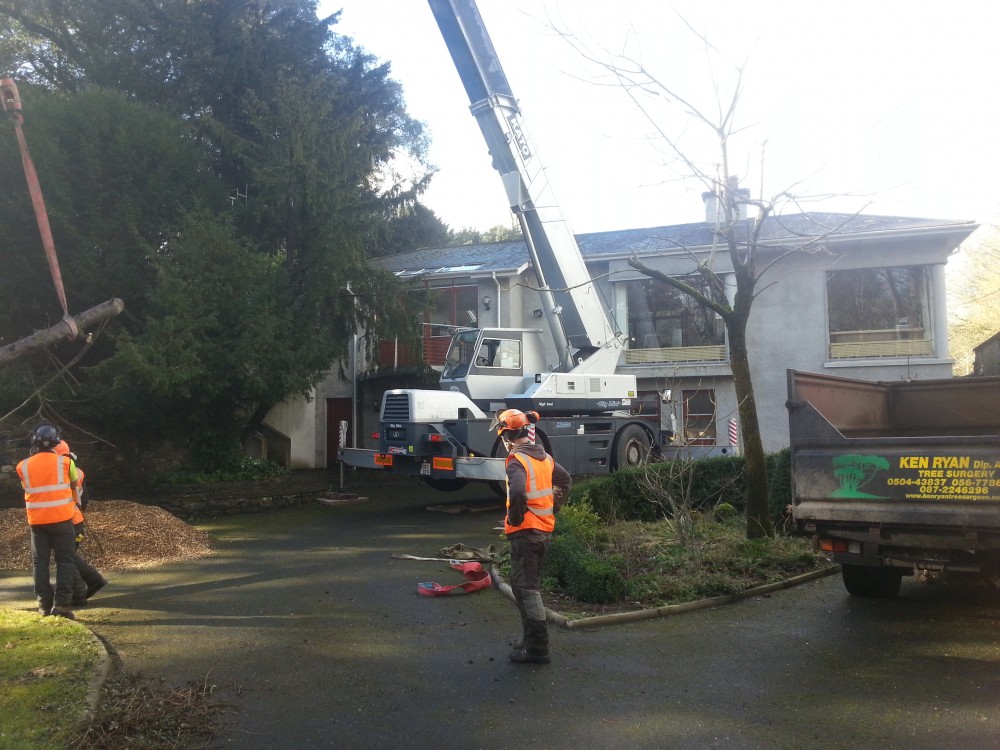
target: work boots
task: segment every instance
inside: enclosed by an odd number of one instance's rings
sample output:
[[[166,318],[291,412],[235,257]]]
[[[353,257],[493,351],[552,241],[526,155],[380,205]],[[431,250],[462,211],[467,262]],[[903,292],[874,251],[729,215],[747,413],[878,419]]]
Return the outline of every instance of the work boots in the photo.
[[[49,614],[53,616],[57,616],[72,620],[75,620],[75,616],[73,612],[69,607],[60,605],[53,605]]]
[[[512,647],[515,651],[524,650],[526,646],[528,627],[528,617],[522,605],[518,601],[517,605],[522,625],[522,634],[520,639],[516,642],[512,643]]]
[[[510,660],[516,663],[524,663],[547,664],[551,662],[549,654],[547,624],[545,620],[525,620],[525,639],[523,648],[518,648],[515,643],[515,650],[511,651],[509,655]]]
[[[88,599],[92,597],[105,586],[106,586],[108,582],[105,578],[101,577],[95,581],[88,582],[86,592],[86,598]]]
[[[87,594],[87,586],[82,577],[78,573],[74,576],[72,597],[71,604],[72,607],[81,607],[86,606]]]

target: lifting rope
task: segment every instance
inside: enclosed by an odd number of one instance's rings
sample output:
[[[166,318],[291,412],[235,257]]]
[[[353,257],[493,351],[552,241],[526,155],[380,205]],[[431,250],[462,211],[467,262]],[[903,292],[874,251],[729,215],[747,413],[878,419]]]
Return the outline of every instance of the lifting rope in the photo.
[[[0,80],[0,96],[4,110],[9,113],[14,125],[20,149],[23,166],[38,226],[55,289],[63,311],[63,320],[70,328],[70,339],[75,339],[78,335],[77,325],[69,313],[60,269],[39,181],[22,130],[23,117],[21,104],[16,86],[12,79],[6,78]]]

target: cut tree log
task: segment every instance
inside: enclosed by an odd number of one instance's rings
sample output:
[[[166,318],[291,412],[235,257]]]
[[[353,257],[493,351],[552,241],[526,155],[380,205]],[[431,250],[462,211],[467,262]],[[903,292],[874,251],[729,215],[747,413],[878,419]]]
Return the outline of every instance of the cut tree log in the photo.
[[[27,337],[0,348],[0,368],[24,356],[73,338],[71,326],[65,321],[61,321],[52,327],[38,331]],[[124,302],[118,298],[113,298],[81,313],[73,318],[78,330],[81,334],[98,324],[121,313],[124,309]]]

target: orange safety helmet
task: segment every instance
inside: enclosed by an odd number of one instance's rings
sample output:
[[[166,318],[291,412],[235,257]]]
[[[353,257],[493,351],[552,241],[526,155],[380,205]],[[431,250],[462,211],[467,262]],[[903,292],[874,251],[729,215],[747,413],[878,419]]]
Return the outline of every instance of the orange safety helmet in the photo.
[[[68,443],[64,440],[60,440],[58,444],[52,450],[58,455],[68,455],[71,459],[76,460],[76,454],[71,451]]]
[[[491,430],[495,430],[498,435],[501,435],[505,432],[517,433],[538,421],[538,414],[532,411],[526,413],[516,409],[499,410],[495,415],[490,427]],[[515,434],[511,437],[520,437],[524,433],[519,434]]]

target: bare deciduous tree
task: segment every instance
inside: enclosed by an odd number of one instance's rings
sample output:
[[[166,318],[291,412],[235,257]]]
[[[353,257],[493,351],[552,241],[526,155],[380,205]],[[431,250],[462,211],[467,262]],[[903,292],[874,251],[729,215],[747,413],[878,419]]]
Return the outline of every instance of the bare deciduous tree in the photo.
[[[973,373],[974,359],[974,348],[998,332],[1000,327],[996,313],[997,306],[1000,302],[1000,225],[992,224],[983,227],[973,235],[962,250],[960,261],[949,275],[950,286],[952,290],[952,302],[949,306],[949,349],[956,362],[955,369],[958,376]]]
[[[818,249],[825,238],[838,230],[834,227],[814,236],[791,238],[779,247],[765,247],[760,236],[767,220],[778,221],[779,208],[789,205],[797,206],[802,199],[793,194],[794,186],[774,194],[770,199],[752,197],[731,175],[730,146],[732,137],[741,130],[736,125],[737,107],[741,99],[744,65],[730,63],[702,34],[685,24],[700,39],[708,56],[718,60],[729,74],[724,85],[714,73],[711,82],[716,109],[713,113],[657,76],[640,60],[621,53],[595,53],[568,32],[556,30],[589,63],[597,67],[601,84],[619,86],[634,104],[668,154],[718,202],[713,247],[695,249],[677,246],[690,254],[694,270],[705,282],[696,286],[646,265],[634,256],[628,264],[650,278],[677,289],[720,316],[727,328],[730,360],[742,434],[746,474],[748,539],[772,535],[774,531],[770,516],[768,477],[750,366],[747,326],[755,296],[769,285],[760,282],[767,271],[789,253]],[[695,131],[711,135],[715,160],[708,166],[689,149],[686,139]],[[763,149],[759,173],[763,175]],[[764,195],[762,183],[757,195]]]

